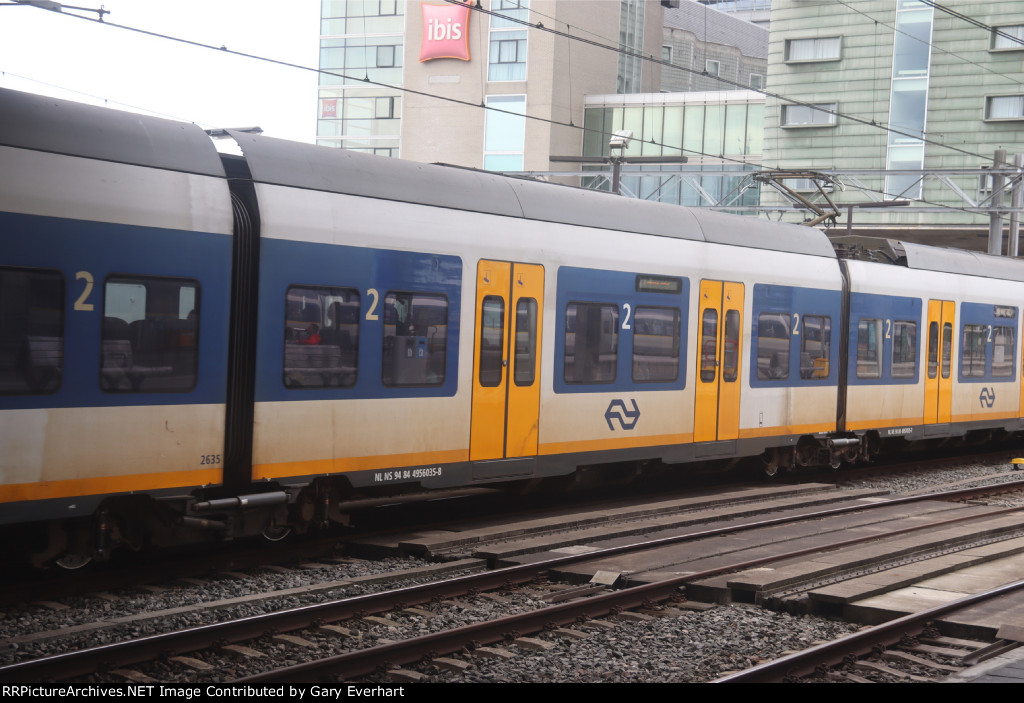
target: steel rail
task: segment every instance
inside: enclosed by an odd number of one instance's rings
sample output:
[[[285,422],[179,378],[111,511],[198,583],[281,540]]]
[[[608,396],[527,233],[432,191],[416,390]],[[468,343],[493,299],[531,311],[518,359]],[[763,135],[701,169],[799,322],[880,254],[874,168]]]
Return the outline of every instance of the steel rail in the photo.
[[[1009,594],[1024,587],[1024,579],[993,589],[899,618],[875,627],[777,659],[741,672],[718,679],[712,683],[736,683],[779,682],[815,673],[819,667],[834,665],[848,655],[858,656],[871,651],[878,646],[886,647],[899,642],[906,633],[919,633],[928,622],[952,612]]]
[[[214,643],[232,643],[259,638],[271,631],[282,632],[298,630],[324,622],[334,622],[445,598],[529,581],[552,568],[721,535],[930,500],[957,500],[992,490],[992,486],[943,493],[895,498],[868,504],[858,504],[721,527],[597,550],[583,554],[561,556],[533,563],[502,568],[440,582],[397,589],[161,634],[36,659],[0,667],[0,681],[15,683],[50,679],[63,680],[107,669],[144,663],[171,653],[181,654],[209,647]],[[821,551],[881,539],[898,534],[933,529],[936,525],[984,518],[1024,508],[1000,508],[980,514],[914,526],[880,535],[868,535],[830,545],[809,547],[784,554],[766,556],[672,579],[633,587],[588,599],[589,607],[570,603],[543,609],[548,623],[557,612],[573,612],[570,618],[603,616],[613,608],[635,607],[650,600],[666,599],[688,582]],[[525,615],[517,628],[536,632],[538,616]],[[1024,489],[1023,480],[998,485],[1003,490]],[[465,634],[452,634],[462,642],[456,649],[466,645]],[[506,618],[499,629],[508,629],[514,622]],[[476,638],[484,638],[485,624],[479,624],[480,633]],[[607,602],[609,606],[603,611],[599,605]]]

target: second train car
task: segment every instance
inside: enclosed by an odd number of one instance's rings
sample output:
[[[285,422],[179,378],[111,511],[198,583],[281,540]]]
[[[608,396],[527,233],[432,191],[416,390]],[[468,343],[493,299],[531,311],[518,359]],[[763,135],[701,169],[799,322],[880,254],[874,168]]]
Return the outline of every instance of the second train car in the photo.
[[[761,456],[766,470],[861,460],[889,442],[1015,434],[1022,425],[1019,299],[1024,299],[1024,267],[1014,261],[885,241],[890,264],[841,255],[819,230],[617,197],[459,168],[433,166],[234,133],[241,155],[220,155],[199,127],[0,90],[0,524],[26,535],[35,561],[77,566],[120,545],[171,544],[263,533],[268,538],[344,517],[339,504],[355,496],[538,480],[626,462],[686,468],[687,463]]]

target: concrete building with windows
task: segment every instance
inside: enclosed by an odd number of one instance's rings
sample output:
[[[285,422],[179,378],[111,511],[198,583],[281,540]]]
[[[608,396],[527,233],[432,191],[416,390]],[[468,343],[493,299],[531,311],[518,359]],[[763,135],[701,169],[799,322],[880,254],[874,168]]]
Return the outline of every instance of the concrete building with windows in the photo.
[[[606,44],[620,44],[635,51],[658,57],[662,39],[662,3],[656,0],[612,0],[592,3],[573,0],[482,0],[478,3],[415,2],[408,0],[322,0],[318,143],[425,162],[439,162],[502,171],[550,171],[549,155],[582,153],[584,95],[659,90],[660,66],[570,38],[578,36]]]
[[[721,12],[728,13],[747,22],[767,28],[769,24],[772,0],[693,0],[701,4],[709,6]]]
[[[865,211],[854,216],[854,224],[868,233],[904,236],[910,227],[924,227],[929,233],[973,233],[988,227],[988,217],[975,212],[990,194],[991,182],[978,170],[991,165],[995,150],[1024,151],[1024,41],[1024,0],[994,0],[985,3],[963,0],[945,0],[940,7],[918,0],[861,0],[853,4],[828,0],[772,0],[767,89],[797,102],[768,98],[765,115],[764,166],[772,168],[844,173],[828,188],[837,204],[887,199],[910,199],[911,206],[889,211]],[[785,202],[764,191],[761,204]],[[808,190],[812,184],[808,180],[794,182],[799,189]]]
[[[661,58],[681,68],[662,67],[661,91],[666,93],[729,90],[746,87],[757,89],[764,88],[767,67],[768,45],[768,29],[715,9],[716,5],[706,5],[688,0],[664,11],[664,29]],[[726,79],[730,83],[724,83],[719,79]]]

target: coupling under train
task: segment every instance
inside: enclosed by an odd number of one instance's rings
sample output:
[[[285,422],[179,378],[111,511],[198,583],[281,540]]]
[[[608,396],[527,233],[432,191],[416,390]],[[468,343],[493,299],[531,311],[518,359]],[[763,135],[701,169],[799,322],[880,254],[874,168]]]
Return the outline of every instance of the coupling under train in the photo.
[[[1024,429],[1019,338],[1024,265],[1018,261],[880,240],[887,255],[847,256],[816,229],[629,199],[579,189],[233,133],[242,156],[220,154],[200,127],[9,91],[0,95],[0,525],[16,532],[37,561],[74,567],[120,546],[166,545],[263,533],[269,538],[346,518],[339,506],[347,499],[417,490],[530,482],[627,464],[684,472],[691,463],[759,456],[768,470],[864,460],[889,444],[1010,436]]]

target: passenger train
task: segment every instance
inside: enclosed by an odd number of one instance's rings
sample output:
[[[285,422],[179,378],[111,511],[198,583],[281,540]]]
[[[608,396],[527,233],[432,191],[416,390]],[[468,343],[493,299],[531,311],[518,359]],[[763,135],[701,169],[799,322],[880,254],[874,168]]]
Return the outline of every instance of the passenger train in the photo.
[[[42,563],[76,567],[119,546],[167,545],[262,534],[269,538],[346,518],[339,505],[348,498],[421,490],[538,481],[626,463],[687,471],[687,463],[761,456],[766,471],[865,460],[889,443],[1009,436],[1024,429],[1019,339],[1024,263],[879,239],[881,253],[834,244],[819,230],[643,201],[466,169],[421,164],[231,132],[242,155],[220,154],[204,130],[191,125],[3,90],[0,95],[0,523]]]

